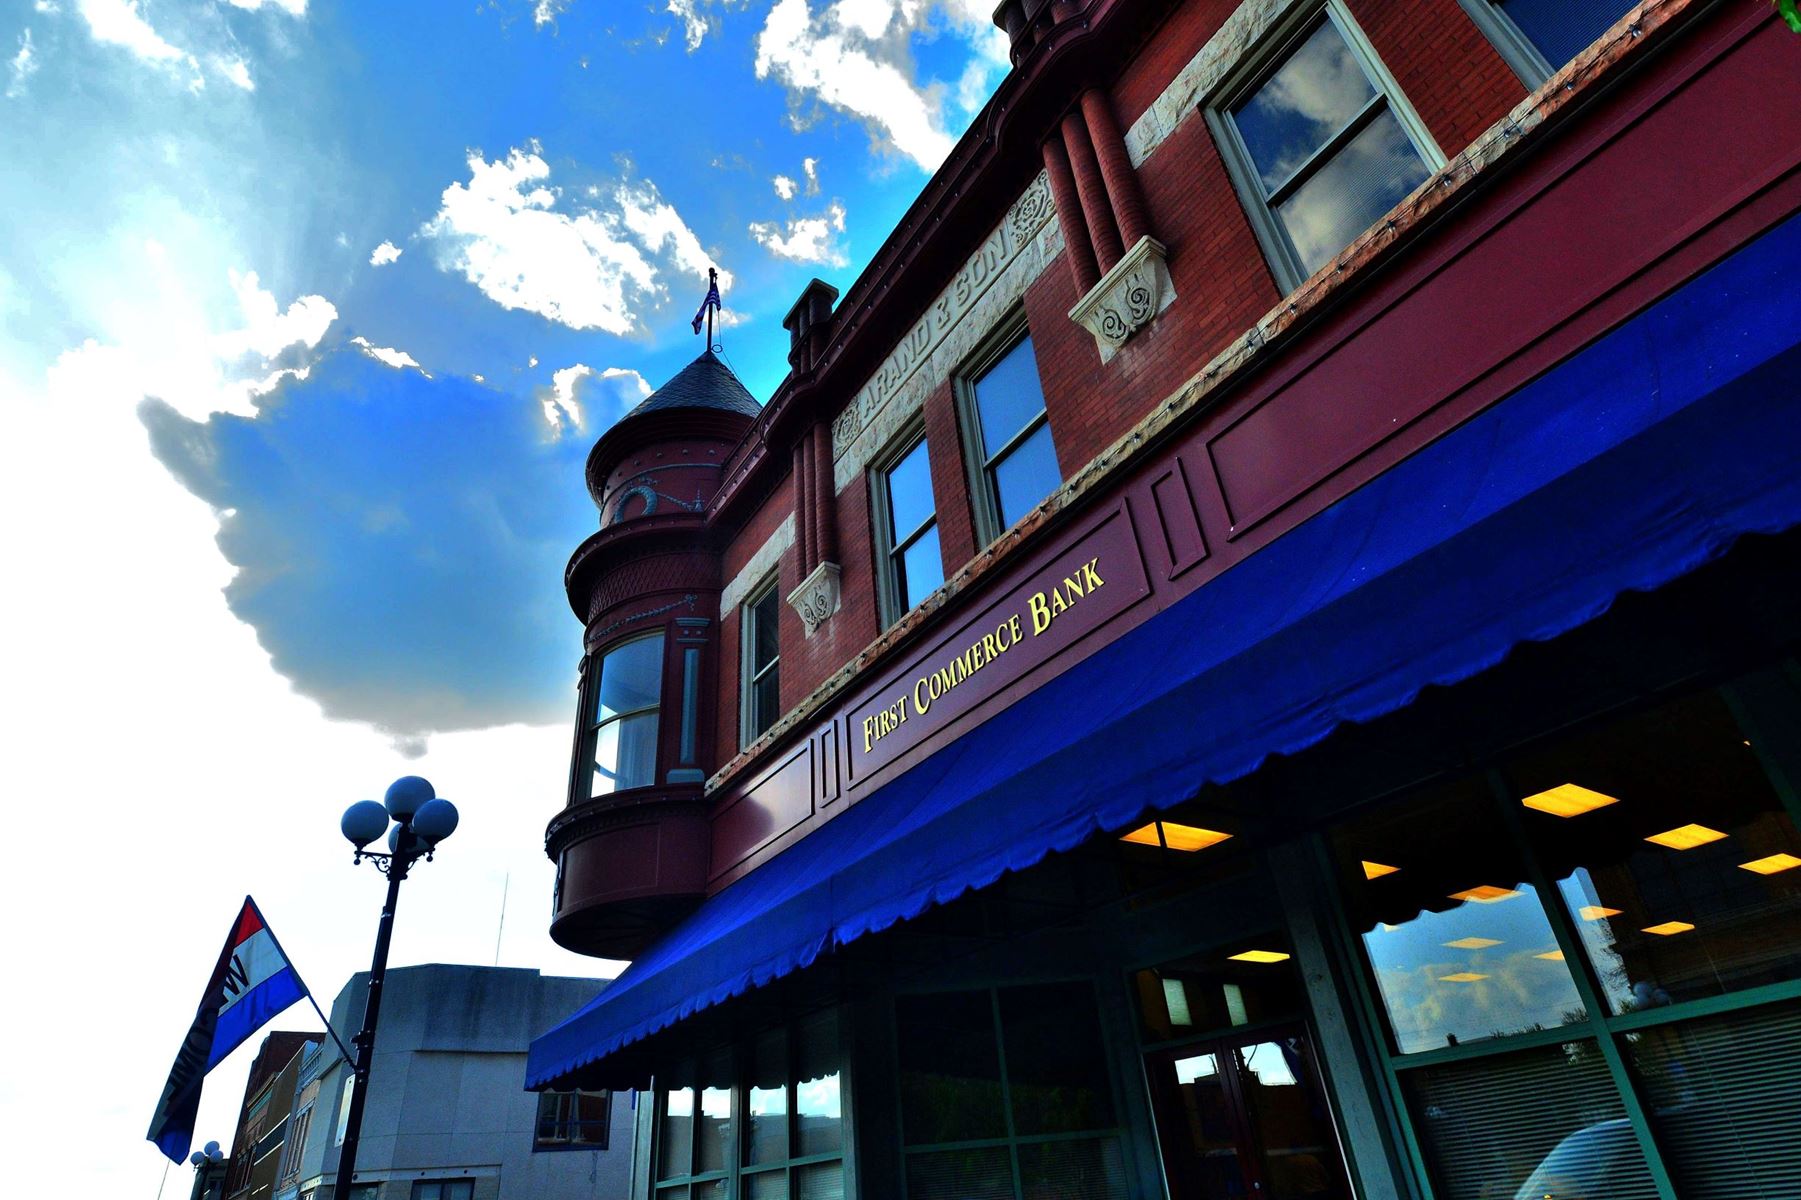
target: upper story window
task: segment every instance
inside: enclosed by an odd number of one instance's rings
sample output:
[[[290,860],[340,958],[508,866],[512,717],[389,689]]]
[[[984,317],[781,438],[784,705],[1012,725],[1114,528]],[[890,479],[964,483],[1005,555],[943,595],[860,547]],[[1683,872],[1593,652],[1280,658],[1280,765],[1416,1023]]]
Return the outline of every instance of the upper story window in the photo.
[[[574,1091],[570,1092],[543,1092],[539,1097],[533,1150],[570,1148],[607,1149],[610,1118],[610,1093],[603,1091]]]
[[[779,635],[780,599],[776,579],[772,578],[742,606],[741,705],[742,744],[749,745],[770,728],[780,714],[779,687]]]
[[[1536,88],[1604,34],[1633,5],[1617,0],[1461,0],[1464,8],[1492,42],[1505,61],[1529,88]]]
[[[648,786],[655,782],[663,660],[663,635],[659,633],[615,646],[599,658],[598,677],[590,681],[585,727],[591,773],[589,797],[602,796],[619,790]]]
[[[470,1178],[449,1180],[417,1180],[412,1184],[411,1200],[472,1200],[474,1189],[474,1181]]]
[[[1335,1],[1273,43],[1272,52],[1254,61],[1207,114],[1227,165],[1280,285],[1287,291],[1297,287],[1405,197],[1444,162],[1435,145],[1352,22]]]
[[[943,583],[944,575],[926,439],[918,436],[891,464],[876,471],[877,542],[881,612],[884,626],[892,624]]]
[[[992,541],[1050,494],[1063,481],[1050,431],[1030,335],[1023,334],[1023,321],[1006,327],[961,383],[965,427],[969,441],[973,504],[978,534],[984,542]]]

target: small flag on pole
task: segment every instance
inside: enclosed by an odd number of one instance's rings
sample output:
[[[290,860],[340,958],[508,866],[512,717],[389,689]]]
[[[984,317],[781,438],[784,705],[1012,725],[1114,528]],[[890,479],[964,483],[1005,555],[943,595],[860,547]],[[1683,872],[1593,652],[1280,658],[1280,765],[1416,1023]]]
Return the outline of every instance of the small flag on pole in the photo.
[[[709,312],[720,310],[722,302],[717,284],[717,269],[709,267],[709,289],[700,307],[692,320],[692,329],[697,336],[700,332],[702,324]]]
[[[202,997],[193,1023],[179,1050],[147,1135],[173,1162],[182,1163],[190,1150],[203,1079],[210,1070],[265,1024],[309,993],[265,923],[252,898],[246,897]]]

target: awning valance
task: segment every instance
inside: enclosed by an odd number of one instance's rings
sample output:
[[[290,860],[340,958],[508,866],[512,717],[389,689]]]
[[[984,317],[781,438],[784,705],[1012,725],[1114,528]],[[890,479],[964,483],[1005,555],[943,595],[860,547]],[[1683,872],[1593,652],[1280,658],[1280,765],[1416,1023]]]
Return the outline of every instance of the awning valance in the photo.
[[[1801,218],[1774,230],[1504,401],[1401,463],[984,724],[979,749],[968,736],[929,758],[708,901],[630,966],[595,1002],[532,1043],[527,1086],[546,1087],[696,1012],[810,964],[820,955],[1065,849],[1252,771],[1269,755],[1303,750],[1344,722],[1370,720],[1408,704],[1425,685],[1455,683],[1495,664],[1519,643],[1551,638],[1599,615],[1624,591],[1655,589],[1719,555],[1739,536],[1801,525]]]

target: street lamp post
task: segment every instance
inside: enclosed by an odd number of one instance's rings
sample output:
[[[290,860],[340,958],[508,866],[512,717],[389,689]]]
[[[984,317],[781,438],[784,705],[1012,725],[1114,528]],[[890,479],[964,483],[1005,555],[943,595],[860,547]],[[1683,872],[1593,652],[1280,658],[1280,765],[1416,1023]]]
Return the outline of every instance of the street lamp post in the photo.
[[[388,888],[379,921],[362,1028],[352,1041],[356,1051],[349,1108],[337,1170],[334,1200],[350,1200],[382,991],[400,885],[420,858],[430,860],[437,844],[454,832],[458,821],[457,809],[448,801],[436,797],[431,783],[418,776],[405,776],[391,784],[382,803],[366,800],[349,806],[341,820],[342,833],[356,848],[353,862],[370,861],[388,878]],[[370,852],[364,847],[380,838],[384,831],[388,834],[389,853]]]

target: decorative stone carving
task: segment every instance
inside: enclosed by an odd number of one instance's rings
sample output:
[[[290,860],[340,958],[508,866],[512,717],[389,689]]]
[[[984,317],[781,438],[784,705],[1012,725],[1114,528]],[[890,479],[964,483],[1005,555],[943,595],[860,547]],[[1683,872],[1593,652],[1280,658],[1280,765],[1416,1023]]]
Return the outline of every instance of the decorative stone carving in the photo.
[[[806,635],[810,637],[822,623],[838,610],[840,603],[840,567],[835,563],[822,561],[802,583],[787,596],[787,601],[799,614],[805,626]]]
[[[1132,335],[1149,324],[1176,296],[1167,270],[1165,246],[1147,235],[1139,240],[1069,312],[1068,316],[1094,335],[1102,361],[1107,361]]]

